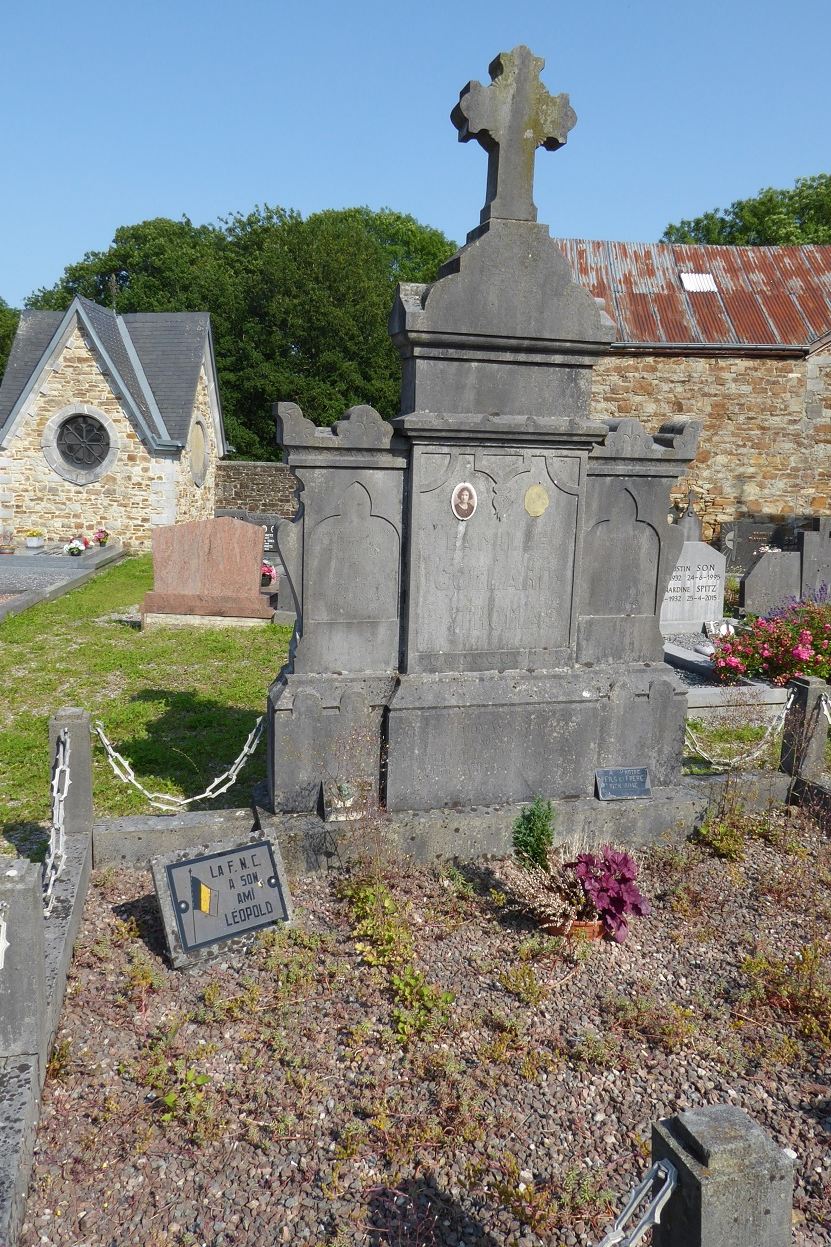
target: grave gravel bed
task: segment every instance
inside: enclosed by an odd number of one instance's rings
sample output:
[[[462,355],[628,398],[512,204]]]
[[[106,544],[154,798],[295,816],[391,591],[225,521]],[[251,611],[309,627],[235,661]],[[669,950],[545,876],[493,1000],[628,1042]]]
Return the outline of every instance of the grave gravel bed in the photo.
[[[22,1247],[202,1244],[215,1247],[293,1242],[457,1247],[596,1244],[647,1165],[653,1120],[695,1105],[733,1102],[797,1154],[794,1244],[810,1247],[831,1243],[831,1033],[826,1045],[774,995],[753,1000],[748,955],[792,959],[808,946],[828,963],[831,910],[831,852],[828,841],[802,814],[781,812],[761,831],[776,842],[748,838],[745,861],[719,860],[701,845],[657,849],[643,860],[642,883],[654,906],[623,945],[552,942],[503,908],[497,868],[443,873],[376,860],[367,867],[375,894],[411,940],[414,968],[454,1001],[432,999],[435,1031],[401,1041],[391,976],[370,948],[356,949],[355,914],[334,877],[303,880],[294,887],[297,930],[257,937],[250,950],[185,974],[166,968],[149,874],[109,869],[94,876],[45,1092]]]

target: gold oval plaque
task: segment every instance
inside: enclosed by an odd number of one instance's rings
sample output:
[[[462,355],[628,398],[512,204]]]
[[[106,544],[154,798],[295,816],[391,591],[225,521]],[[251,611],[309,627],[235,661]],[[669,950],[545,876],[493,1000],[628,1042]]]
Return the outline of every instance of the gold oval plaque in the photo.
[[[540,483],[529,487],[525,495],[524,504],[526,512],[533,518],[537,518],[543,514],[550,504],[550,498],[545,488]]]

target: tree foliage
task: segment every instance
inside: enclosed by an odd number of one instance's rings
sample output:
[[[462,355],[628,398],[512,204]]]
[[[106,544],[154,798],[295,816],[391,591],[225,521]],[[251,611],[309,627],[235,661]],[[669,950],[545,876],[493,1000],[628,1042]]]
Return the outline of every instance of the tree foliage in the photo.
[[[763,189],[755,197],[734,202],[728,210],[715,209],[695,218],[668,225],[662,236],[662,241],[675,243],[744,245],[778,245],[831,244],[831,173],[797,179],[793,188],[779,190],[772,188]]]
[[[0,379],[3,374],[19,320],[19,312],[11,307],[0,297]]]
[[[385,329],[397,281],[431,281],[455,247],[444,235],[403,214],[359,208],[323,211],[303,219],[298,213],[264,205],[246,214],[235,214],[214,225],[194,226],[187,218],[177,221],[161,218],[118,229],[110,247],[67,267],[56,287],[37,291],[27,302],[34,308],[64,309],[77,293],[123,312],[206,310],[211,313],[218,374],[228,437],[239,454],[253,458],[273,458],[275,453],[271,407],[274,400],[296,401],[312,421],[331,425],[353,404],[370,403],[389,419],[398,408],[399,361]]]

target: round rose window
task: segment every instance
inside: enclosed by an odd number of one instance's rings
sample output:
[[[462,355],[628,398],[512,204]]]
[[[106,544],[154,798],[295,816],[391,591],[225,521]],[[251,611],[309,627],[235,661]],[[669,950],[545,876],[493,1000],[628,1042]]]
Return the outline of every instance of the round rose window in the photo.
[[[74,468],[84,470],[95,469],[103,464],[110,450],[110,438],[104,425],[94,417],[84,414],[72,415],[62,423],[57,438],[57,446],[61,456],[67,464]]]

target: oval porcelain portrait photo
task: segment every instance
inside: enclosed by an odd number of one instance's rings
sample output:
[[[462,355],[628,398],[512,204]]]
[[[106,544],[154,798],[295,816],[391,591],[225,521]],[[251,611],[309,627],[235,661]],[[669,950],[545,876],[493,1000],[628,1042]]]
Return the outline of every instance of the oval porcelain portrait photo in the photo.
[[[451,498],[451,509],[455,517],[462,521],[469,520],[473,515],[476,509],[478,500],[474,487],[469,482],[461,482],[454,488]]]

